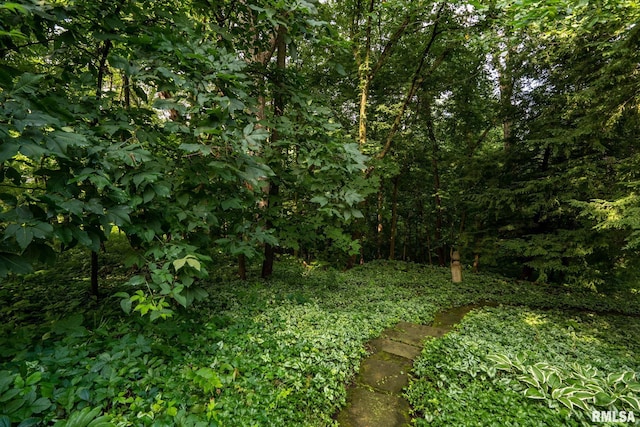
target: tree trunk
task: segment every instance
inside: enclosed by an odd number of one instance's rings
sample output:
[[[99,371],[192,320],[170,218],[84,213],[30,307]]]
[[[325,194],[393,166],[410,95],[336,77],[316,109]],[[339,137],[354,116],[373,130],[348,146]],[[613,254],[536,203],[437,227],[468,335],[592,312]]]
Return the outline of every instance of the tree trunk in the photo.
[[[360,91],[359,128],[359,143],[361,146],[365,144],[367,139],[367,108],[369,85],[372,78],[371,71],[371,44],[372,22],[372,18],[375,7],[375,0],[370,0],[369,7],[366,20],[364,57],[362,59],[359,54],[356,54],[356,59],[358,63],[358,68]]]
[[[435,134],[433,119],[431,108],[431,101],[429,98],[425,103],[428,135],[432,145],[432,170],[434,182],[434,191],[436,214],[436,221],[434,233],[434,238],[436,242],[436,251],[439,266],[444,267],[446,263],[444,247],[442,243],[443,212],[442,201],[440,194],[441,185],[438,166],[439,146]]]
[[[99,266],[98,253],[95,251],[91,251],[91,273],[90,277],[91,289],[91,294],[98,298],[99,296],[99,289],[98,272]]]
[[[238,276],[240,280],[246,280],[247,278],[246,263],[246,257],[244,254],[240,254],[239,256],[238,254]]]
[[[286,26],[279,26],[276,42],[277,56],[277,67],[274,98],[274,116],[281,117],[284,112],[285,101],[284,92],[284,73],[286,66]],[[262,267],[262,278],[267,278],[272,275],[275,256],[275,249],[273,245],[266,243],[264,251],[264,259]],[[270,210],[276,209],[276,200],[279,193],[279,186],[272,177],[267,187],[266,202],[266,207]],[[274,128],[271,134],[271,144],[275,145],[279,139],[278,131]],[[272,222],[267,218],[266,225],[267,229],[273,228]]]
[[[430,233],[429,229],[427,228],[426,232],[427,248],[427,252],[428,262],[431,267],[433,264],[432,256],[431,253],[432,249]]]
[[[412,81],[404,101],[387,135],[383,149],[375,157],[382,160],[390,150],[392,145],[393,140],[401,124],[408,106],[413,99],[418,89],[422,84],[425,78],[422,74],[426,60],[430,53],[432,47],[439,33],[438,28],[440,17],[445,6],[444,2],[439,8],[433,26],[431,36],[423,51],[417,67],[413,75]],[[439,57],[434,60],[430,68],[426,74],[430,74],[442,64],[448,52],[445,50]]]
[[[381,178],[377,199],[377,225],[376,229],[377,249],[377,258],[381,260],[382,256],[383,232],[384,231],[383,220],[383,212],[384,196],[383,192],[384,188],[383,185],[383,181]]]
[[[504,147],[505,151],[509,150],[513,141],[513,108],[512,99],[514,87],[513,68],[513,57],[514,50],[511,46],[507,46],[503,57],[496,55],[494,60],[498,74],[500,97],[500,104],[502,124]]]
[[[398,216],[397,211],[397,202],[398,194],[399,180],[400,176],[398,175],[393,178],[392,208],[392,212],[390,232],[389,257],[390,261],[395,259],[395,252],[397,229]]]
[[[103,42],[102,46],[98,47],[99,58],[98,71],[96,86],[96,100],[100,101],[102,98],[104,78],[107,68],[107,62],[108,56],[113,45],[112,44],[111,40],[108,39]],[[91,265],[90,278],[91,294],[99,298],[99,285],[98,274],[99,264],[98,253],[92,250],[90,259]],[[93,125],[98,125],[98,119],[96,118]]]

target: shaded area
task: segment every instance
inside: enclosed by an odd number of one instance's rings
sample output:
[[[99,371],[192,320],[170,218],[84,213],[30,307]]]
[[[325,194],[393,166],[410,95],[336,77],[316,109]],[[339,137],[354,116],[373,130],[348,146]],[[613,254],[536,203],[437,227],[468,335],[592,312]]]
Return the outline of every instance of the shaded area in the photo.
[[[469,312],[481,305],[468,305],[440,312],[435,316],[432,326],[428,326],[405,322],[401,322],[383,332],[380,337],[369,342],[368,346],[371,350],[372,354],[362,362],[355,383],[349,388],[345,407],[335,416],[341,427],[397,427],[410,425],[410,403],[402,396],[402,391],[408,384],[413,362],[420,353],[423,344],[426,339],[442,337]]]

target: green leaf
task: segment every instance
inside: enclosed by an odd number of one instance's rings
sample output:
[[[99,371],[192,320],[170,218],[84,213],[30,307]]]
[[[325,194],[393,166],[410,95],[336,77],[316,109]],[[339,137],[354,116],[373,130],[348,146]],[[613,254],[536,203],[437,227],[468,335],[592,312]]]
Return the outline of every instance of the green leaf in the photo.
[[[120,69],[124,71],[127,75],[131,75],[131,67],[129,61],[125,58],[121,56],[117,55],[111,55],[108,60],[109,64],[114,68]]]
[[[588,411],[591,409],[584,399],[581,399],[576,396],[569,396],[568,399],[573,405],[584,410],[584,411]]]
[[[24,225],[17,228],[14,235],[18,244],[23,251],[26,247],[30,244],[34,237],[34,235],[30,227]]]
[[[9,371],[0,371],[0,395],[9,389],[9,385],[13,383],[16,374],[14,374]]]
[[[20,376],[15,376],[17,377],[13,377],[14,381],[15,387],[10,389],[1,395],[0,396],[0,402],[8,402],[15,397],[19,395],[22,391],[21,389],[25,386]]]
[[[237,198],[233,198],[222,201],[221,204],[222,209],[226,211],[232,209],[242,209],[242,207],[241,200]]]
[[[127,297],[120,300],[120,305],[122,309],[126,314],[131,314],[132,302],[129,296],[127,294]]]
[[[186,258],[182,258],[173,261],[173,265],[177,273],[182,267],[183,268],[186,263]]]
[[[512,364],[510,360],[506,355],[500,354],[492,354],[487,356],[488,359],[496,363],[495,367],[496,369],[510,371],[512,367]]]
[[[71,146],[74,147],[85,147],[89,145],[89,144],[85,136],[77,133],[73,133],[73,129],[68,129],[63,131],[53,131],[50,135],[53,139],[57,141],[64,150],[66,152],[67,147]]]
[[[35,401],[35,402],[31,404],[31,411],[36,414],[38,414],[43,412],[50,408],[52,405],[51,401],[47,398],[43,397],[39,398]]]
[[[11,427],[11,420],[8,416],[4,415],[0,415],[0,427]]]
[[[27,401],[23,398],[17,398],[17,399],[9,401],[5,406],[4,411],[9,414],[11,414],[17,412]]]
[[[129,208],[125,206],[117,206],[107,210],[106,214],[109,221],[118,226],[123,226],[129,224],[131,221],[129,215]]]
[[[310,201],[313,203],[317,203],[322,207],[323,207],[328,204],[329,200],[326,197],[322,196],[316,196],[310,199]]]
[[[553,372],[548,376],[547,381],[549,387],[554,388],[554,389],[561,386],[562,384],[562,380],[560,376],[555,372]]]
[[[13,12],[18,12],[23,14],[27,14],[29,12],[27,8],[25,6],[18,3],[12,2],[6,2],[2,4],[0,4],[0,9],[6,9]]]
[[[536,399],[545,399],[545,396],[538,389],[531,387],[524,391],[524,395],[529,398]]]
[[[4,141],[0,145],[0,164],[12,158],[19,153],[20,146],[19,142],[12,140]]]
[[[640,393],[640,383],[636,382],[631,382],[626,385],[626,389],[632,392],[636,393]]]
[[[184,307],[186,308],[188,304],[187,303],[187,297],[179,293],[175,293],[174,291],[173,296],[173,298],[180,304]]]
[[[43,419],[32,417],[30,418],[25,419],[19,423],[17,427],[28,427],[35,426],[41,424],[42,420]],[[31,407],[32,412],[37,413],[39,413],[33,410],[33,407]]]
[[[595,404],[599,406],[602,406],[607,407],[614,403],[617,399],[616,397],[603,392],[599,392],[595,394]]]
[[[536,382],[541,385],[546,383],[546,377],[543,371],[537,366],[534,365],[529,367],[529,370]]]
[[[25,382],[26,385],[29,386],[36,384],[40,381],[42,377],[42,373],[40,372],[34,372],[34,373],[28,376]]]
[[[573,402],[566,397],[559,397],[557,400],[565,406],[571,410],[573,409]]]
[[[31,265],[28,260],[20,256],[13,254],[0,252],[0,277],[4,277],[10,272],[18,274],[25,274],[29,273],[33,271]]]
[[[24,73],[18,80],[14,86],[12,92],[13,95],[30,94],[34,94],[37,89],[37,83],[45,77],[44,75],[38,75],[30,73]]]
[[[66,422],[59,427],[115,427],[110,421],[110,417],[106,416],[98,416],[101,412],[101,408],[94,408],[86,407],[80,411],[72,413]]]
[[[201,264],[197,259],[193,258],[187,258],[186,260],[187,264],[193,268],[198,271],[201,271]]]
[[[626,403],[627,404],[635,411],[640,411],[640,399],[636,396],[626,395],[628,396],[622,396],[618,397],[619,400]]]

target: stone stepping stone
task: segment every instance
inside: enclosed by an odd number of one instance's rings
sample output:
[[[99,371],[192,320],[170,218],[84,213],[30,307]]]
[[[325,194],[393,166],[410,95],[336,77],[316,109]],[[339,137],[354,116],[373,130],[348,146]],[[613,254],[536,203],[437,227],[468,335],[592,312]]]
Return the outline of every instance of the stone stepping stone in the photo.
[[[451,327],[456,324],[460,322],[464,317],[468,313],[475,308],[481,307],[478,305],[468,305],[465,306],[454,308],[438,313],[434,318],[433,325],[437,327],[440,326]]]
[[[437,327],[414,324],[406,322],[400,322],[395,327],[387,329],[382,333],[382,337],[385,338],[421,348],[425,339],[431,337],[441,337],[452,329],[451,328],[445,327]]]
[[[408,374],[412,366],[411,360],[385,352],[379,352],[368,358],[362,363],[358,377],[358,383],[372,388],[377,391],[401,394],[403,388],[409,384]]]
[[[374,353],[382,351],[410,360],[414,360],[421,352],[421,348],[413,345],[406,344],[402,342],[396,341],[386,338],[378,338],[369,342],[369,346],[373,354]]]
[[[408,384],[413,361],[420,353],[425,340],[441,337],[450,331],[469,311],[478,306],[465,306],[439,313],[435,318],[432,326],[428,326],[404,322],[400,322],[393,327],[385,330],[379,338],[370,341],[367,345],[373,354],[362,361],[355,385],[349,389],[346,406],[336,415],[336,419],[341,427],[402,427],[410,425],[410,407],[408,402],[402,395],[402,391]]]
[[[357,387],[350,390],[347,404],[337,417],[337,420],[340,426],[363,427],[403,427],[409,425],[410,421],[410,409],[409,404],[405,399],[400,396],[378,392],[362,387]]]

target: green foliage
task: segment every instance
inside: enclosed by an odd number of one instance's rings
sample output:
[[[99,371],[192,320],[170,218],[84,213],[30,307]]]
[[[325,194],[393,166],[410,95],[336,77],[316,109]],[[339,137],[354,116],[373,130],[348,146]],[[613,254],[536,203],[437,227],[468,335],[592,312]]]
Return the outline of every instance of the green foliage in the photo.
[[[618,310],[634,313],[640,312],[637,294],[603,294],[569,289],[559,294],[556,288],[513,282],[491,275],[466,275],[463,284],[451,284],[449,270],[397,262],[373,262],[343,273],[323,264],[305,265],[291,259],[279,264],[271,281],[225,281],[213,273],[196,281],[211,297],[192,303],[190,310],[182,310],[178,301],[157,291],[174,312],[171,317],[154,323],[136,316],[125,316],[118,304],[118,291],[140,296],[123,284],[134,273],[121,262],[128,244],[122,236],[107,241],[103,272],[109,296],[98,302],[88,297],[82,275],[86,254],[77,247],[54,269],[4,281],[0,287],[1,311],[5,321],[0,327],[0,369],[3,379],[0,397],[18,408],[15,412],[0,414],[15,423],[36,418],[40,424],[70,423],[77,417],[111,422],[115,425],[250,425],[259,424],[331,426],[333,413],[345,403],[345,385],[352,379],[365,352],[364,343],[400,320],[428,323],[440,309],[488,299],[513,304]],[[635,322],[626,317],[570,316],[518,309],[486,309],[465,320],[460,332],[430,343],[423,362],[417,362],[412,395],[438,379],[444,382],[437,392],[427,388],[426,400],[437,397],[436,407],[458,408],[456,401],[465,402],[465,420],[494,420],[479,408],[512,408],[514,421],[534,416],[555,425],[566,422],[563,414],[524,396],[517,374],[493,369],[489,355],[525,353],[531,364],[542,362],[564,369],[563,361],[586,361],[604,375],[637,370],[629,340],[637,335]],[[195,275],[198,258],[179,251],[157,265],[162,276],[164,263],[173,277],[190,268]],[[442,394],[446,385],[458,384],[468,394],[453,394],[450,401]],[[150,270],[140,275],[153,287]],[[425,403],[417,398],[413,404],[421,411]],[[512,378],[508,384],[495,380]]]
[[[536,425],[542,422],[551,425],[579,425],[590,420],[592,409],[636,410],[638,364],[633,355],[637,344],[633,338],[638,332],[639,325],[635,318],[599,315],[587,313],[567,314],[557,311],[538,311],[525,308],[499,307],[474,311],[461,322],[459,329],[439,340],[429,342],[415,365],[416,380],[407,393],[418,414],[418,424],[424,423],[420,418],[430,420],[436,425],[474,425],[511,422],[523,425]]]
[[[146,254],[152,260],[144,260],[145,267],[149,273],[145,275],[133,275],[126,284],[128,287],[137,288],[133,296],[126,292],[119,292],[113,296],[124,298],[119,303],[125,312],[137,311],[143,316],[149,313],[151,321],[160,318],[165,319],[174,313],[166,299],[170,298],[185,308],[194,302],[205,299],[209,294],[197,282],[208,277],[208,272],[202,264],[207,261],[212,261],[210,257],[195,252],[197,248],[190,245],[172,243],[150,249]]]
[[[581,365],[574,363],[567,368],[556,367],[544,362],[540,362],[530,365],[516,357],[512,362],[507,355],[495,354],[487,357],[498,364],[494,368],[517,373],[517,379],[525,385],[524,396],[534,399],[541,399],[553,402],[556,401],[573,411],[583,410],[588,415],[596,408],[600,410],[615,410],[640,411],[640,402],[636,394],[640,391],[640,384],[637,380],[635,371],[611,372],[605,378],[594,368],[589,365]]]
[[[57,427],[112,427],[115,425],[110,422],[111,417],[105,416],[100,416],[101,410],[100,408],[91,408],[87,407],[73,414],[65,421],[59,421],[54,424]]]

